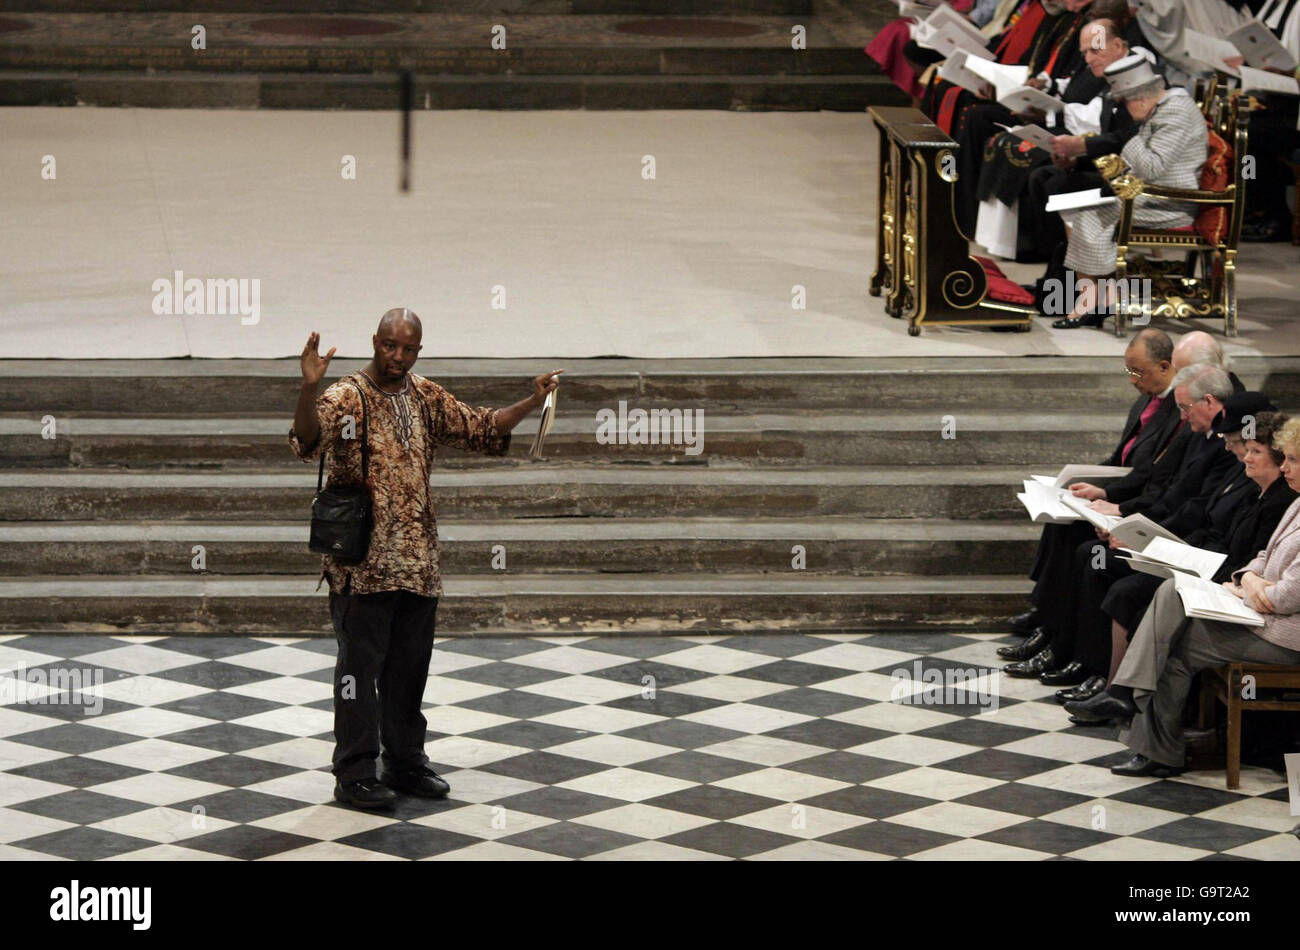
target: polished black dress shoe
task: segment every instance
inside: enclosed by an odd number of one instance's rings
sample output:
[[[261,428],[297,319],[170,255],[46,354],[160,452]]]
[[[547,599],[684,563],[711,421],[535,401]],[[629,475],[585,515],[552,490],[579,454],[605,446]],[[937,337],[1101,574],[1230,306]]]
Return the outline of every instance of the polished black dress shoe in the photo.
[[[1014,678],[1035,678],[1041,676],[1044,672],[1057,668],[1058,661],[1051,645],[1029,659],[1010,664],[1003,668],[1003,672]]]
[[[423,797],[436,798],[445,797],[450,790],[449,784],[432,770],[425,766],[417,770],[398,773],[386,772],[380,777],[383,783],[396,790]]]
[[[1170,766],[1152,760],[1140,754],[1134,754],[1130,759],[1118,765],[1111,767],[1110,771],[1114,774],[1127,776],[1156,777],[1162,778],[1180,774],[1185,770],[1181,767]]]
[[[1024,641],[1019,644],[1000,647],[996,651],[998,656],[1010,660],[1027,660],[1042,651],[1050,643],[1051,635],[1047,630],[1040,626]]]
[[[1078,685],[1088,678],[1088,673],[1082,664],[1078,661],[1071,661],[1061,668],[1044,672],[1040,677],[1040,681],[1043,685],[1054,686],[1069,686]]]
[[[1064,705],[1067,712],[1087,722],[1104,722],[1114,720],[1130,720],[1134,715],[1136,710],[1132,703],[1118,698],[1103,690],[1091,698],[1083,701],[1067,701]]]
[[[1015,616],[1008,621],[1009,628],[1012,633],[1023,636],[1031,635],[1040,625],[1042,618],[1035,606],[1028,611]]]
[[[1102,327],[1105,318],[1104,315],[1094,313],[1078,318],[1063,318],[1053,321],[1052,326],[1059,329],[1073,329],[1081,327]]]
[[[1072,701],[1083,701],[1091,698],[1106,688],[1106,679],[1101,676],[1090,676],[1079,685],[1072,688],[1058,690],[1055,695],[1056,700],[1061,703]]]
[[[398,796],[389,788],[373,779],[336,783],[334,796],[337,801],[354,807],[366,809],[381,809],[394,807]]]

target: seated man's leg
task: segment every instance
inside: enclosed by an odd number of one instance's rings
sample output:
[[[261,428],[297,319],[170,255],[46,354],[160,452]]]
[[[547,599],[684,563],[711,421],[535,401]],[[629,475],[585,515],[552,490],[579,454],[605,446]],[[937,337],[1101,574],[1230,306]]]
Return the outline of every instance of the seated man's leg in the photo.
[[[1121,733],[1120,739],[1136,752],[1164,765],[1179,767],[1185,762],[1185,742],[1182,730],[1183,711],[1194,676],[1199,672],[1230,662],[1248,662],[1290,665],[1300,663],[1300,653],[1272,644],[1242,625],[1196,619],[1186,621],[1184,633],[1173,647],[1155,691],[1144,704],[1138,697],[1139,711],[1128,730]]]

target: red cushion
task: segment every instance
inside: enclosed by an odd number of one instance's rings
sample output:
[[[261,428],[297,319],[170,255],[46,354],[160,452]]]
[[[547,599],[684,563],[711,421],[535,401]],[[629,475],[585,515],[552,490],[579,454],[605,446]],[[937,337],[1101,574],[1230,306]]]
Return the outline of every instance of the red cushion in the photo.
[[[1223,191],[1231,181],[1230,171],[1233,161],[1233,149],[1213,128],[1209,128],[1207,147],[1208,157],[1200,172],[1199,186],[1202,190]],[[1228,222],[1228,209],[1224,206],[1207,206],[1198,213],[1193,225],[1197,233],[1206,241],[1215,244],[1220,243],[1226,233]]]
[[[986,273],[988,289],[987,296],[995,301],[1018,304],[1033,304],[1034,296],[1022,287],[1005,276],[996,262],[986,257],[974,256],[975,260],[980,263]]]

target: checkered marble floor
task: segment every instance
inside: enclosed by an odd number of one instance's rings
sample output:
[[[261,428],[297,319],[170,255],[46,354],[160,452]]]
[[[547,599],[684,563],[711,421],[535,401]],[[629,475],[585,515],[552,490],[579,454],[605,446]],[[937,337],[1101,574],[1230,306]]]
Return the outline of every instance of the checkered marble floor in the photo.
[[[1033,681],[996,678],[982,708],[974,694],[940,695],[949,705],[896,702],[896,670],[996,669],[1000,635],[789,635],[706,637],[555,637],[438,640],[425,693],[429,758],[453,788],[445,802],[404,797],[394,813],[364,813],[333,803],[331,678],[336,644],[330,639],[0,636],[0,670],[103,669],[102,711],[86,716],[85,696],[8,695],[0,709],[0,859],[508,859],[1109,859],[1300,859],[1283,777],[1266,769],[1244,769],[1241,791],[1225,791],[1222,772],[1191,773],[1172,780],[1116,777],[1107,768],[1126,753],[1107,728],[1072,728],[1048,689]]]

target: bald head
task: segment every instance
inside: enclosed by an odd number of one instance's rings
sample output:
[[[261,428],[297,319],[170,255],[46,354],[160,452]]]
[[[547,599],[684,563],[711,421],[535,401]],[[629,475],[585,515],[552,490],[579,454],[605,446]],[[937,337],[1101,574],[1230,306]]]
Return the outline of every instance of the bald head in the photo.
[[[1205,331],[1193,331],[1184,335],[1178,342],[1174,349],[1173,361],[1175,368],[1180,370],[1189,366],[1205,363],[1227,370],[1226,356],[1222,346],[1215,338]]]
[[[422,326],[418,316],[408,308],[393,308],[384,314],[372,339],[374,350],[372,365],[377,375],[376,381],[386,386],[405,385],[404,378],[415,362],[421,349]]]
[[[383,313],[375,335],[382,336],[387,332],[391,332],[400,326],[406,325],[412,328],[418,343],[422,335],[422,327],[421,322],[416,314],[408,308],[394,308]]]

